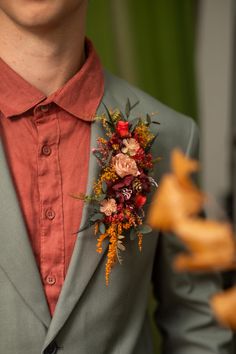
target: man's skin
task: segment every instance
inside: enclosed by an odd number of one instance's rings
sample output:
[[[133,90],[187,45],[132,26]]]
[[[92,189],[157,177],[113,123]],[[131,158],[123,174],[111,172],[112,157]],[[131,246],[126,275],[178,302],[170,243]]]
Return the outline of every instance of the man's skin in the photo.
[[[81,67],[85,59],[84,46],[86,19],[88,0],[0,0],[0,56],[6,63],[27,81],[40,90],[48,96],[64,85]]]

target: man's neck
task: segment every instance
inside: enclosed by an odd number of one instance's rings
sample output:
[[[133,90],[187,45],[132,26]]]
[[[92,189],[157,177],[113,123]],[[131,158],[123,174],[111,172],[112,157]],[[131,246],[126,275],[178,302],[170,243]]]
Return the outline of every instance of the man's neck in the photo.
[[[80,69],[84,62],[85,58],[84,44],[85,30],[84,15],[79,19],[68,19],[68,23],[64,23],[62,27],[42,32],[38,31],[29,31],[21,28],[9,20],[5,15],[0,12],[0,57],[15,71],[27,81],[48,96],[62,86]]]

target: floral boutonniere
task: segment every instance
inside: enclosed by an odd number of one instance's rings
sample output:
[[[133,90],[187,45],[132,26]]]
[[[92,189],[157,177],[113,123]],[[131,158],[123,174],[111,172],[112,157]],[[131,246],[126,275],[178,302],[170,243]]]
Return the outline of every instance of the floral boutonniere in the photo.
[[[137,238],[140,251],[141,251],[143,234],[151,232],[152,228],[144,223],[144,212],[143,207],[146,203],[148,194],[152,186],[157,187],[157,182],[150,176],[154,163],[159,159],[154,159],[150,151],[151,147],[157,136],[152,133],[150,127],[152,123],[160,124],[152,120],[151,115],[147,114],[146,117],[139,117],[129,120],[131,110],[134,108],[128,99],[126,106],[125,114],[118,110],[111,111],[104,105],[105,109],[105,113],[95,119],[100,121],[106,133],[106,138],[99,137],[97,140],[97,147],[92,149],[93,154],[95,155],[101,168],[99,176],[93,187],[93,195],[89,196],[74,196],[92,204],[92,212],[89,218],[88,224],[83,227],[80,231],[94,224],[97,237],[97,252],[101,253],[103,240],[109,237],[109,246],[107,255],[106,272],[106,284],[108,284],[111,270],[117,261],[122,262],[121,252],[125,251],[125,239],[129,236],[133,240]]]

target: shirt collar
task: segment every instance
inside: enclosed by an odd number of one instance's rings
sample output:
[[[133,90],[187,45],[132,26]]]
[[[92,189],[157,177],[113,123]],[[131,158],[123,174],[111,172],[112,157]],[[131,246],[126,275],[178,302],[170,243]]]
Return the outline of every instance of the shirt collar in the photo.
[[[75,116],[86,121],[90,121],[94,119],[96,111],[104,93],[104,78],[102,66],[98,56],[92,43],[87,37],[85,43],[86,53],[87,57],[85,62],[79,71],[62,87],[48,97],[47,97],[39,90],[26,81],[1,59],[0,60],[0,109],[4,115],[8,117],[21,115],[23,113],[34,107],[41,102],[46,103],[54,102],[63,109]]]

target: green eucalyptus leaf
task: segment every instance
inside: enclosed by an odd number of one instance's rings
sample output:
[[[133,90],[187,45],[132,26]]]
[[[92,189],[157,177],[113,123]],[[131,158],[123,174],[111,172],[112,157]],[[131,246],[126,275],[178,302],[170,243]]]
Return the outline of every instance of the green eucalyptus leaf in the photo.
[[[105,224],[101,222],[100,222],[99,226],[99,230],[101,234],[104,234],[106,230]]]
[[[100,152],[96,151],[94,151],[93,154],[97,159],[98,160],[101,162],[102,162],[102,154]]]
[[[99,212],[100,210],[100,205],[98,204],[97,204],[93,205],[94,212],[95,211]]]
[[[102,220],[104,218],[104,214],[100,213],[97,213],[95,214],[90,217],[90,221],[94,222],[100,220]]]
[[[149,225],[145,224],[142,225],[141,224],[138,228],[138,231],[142,233],[142,234],[146,234],[151,232],[152,230],[152,229]]]
[[[93,151],[93,154],[97,157],[101,158],[102,156],[101,152],[97,151]]]
[[[136,239],[137,238],[137,234],[136,229],[132,228],[134,229],[131,229],[130,236],[130,240],[132,240],[132,241]]]

